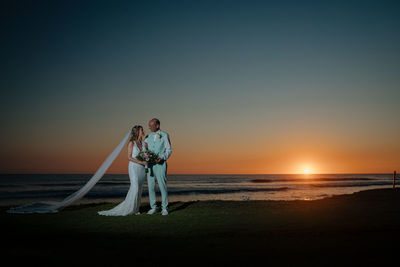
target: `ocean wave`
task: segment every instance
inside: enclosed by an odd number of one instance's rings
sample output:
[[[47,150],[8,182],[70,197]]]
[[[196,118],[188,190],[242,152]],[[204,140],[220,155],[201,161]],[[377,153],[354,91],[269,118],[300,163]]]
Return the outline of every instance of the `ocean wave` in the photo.
[[[289,189],[289,187],[280,187],[278,188],[230,188],[204,189],[191,189],[181,190],[170,188],[168,194],[171,195],[187,195],[210,194],[223,194],[253,192],[266,192],[281,191],[285,191]],[[20,199],[51,198],[58,198],[62,199],[66,197],[72,193],[76,190],[43,190],[39,191],[35,190],[29,190],[16,193],[4,192],[0,195],[0,199]],[[126,196],[128,188],[123,189],[101,190],[93,190],[83,197],[89,199],[100,198],[117,198]],[[148,196],[148,191],[143,189],[142,196]],[[157,194],[161,193],[158,188],[156,190]]]
[[[262,183],[281,182],[320,182],[339,181],[372,181],[377,179],[371,178],[366,178],[362,177],[358,178],[344,178],[338,177],[336,178],[296,178],[276,179],[252,179],[251,182],[256,183]]]
[[[168,196],[181,195],[189,195],[212,194],[223,194],[253,192],[263,192],[284,191],[289,190],[289,187],[281,187],[277,188],[231,188],[209,189],[195,189],[179,190],[172,188],[168,190]],[[122,197],[126,196],[127,190],[111,190],[107,191],[100,190],[94,191],[88,193],[85,197],[89,199],[98,198],[113,198]],[[144,197],[148,196],[148,191],[143,189],[142,196]],[[160,194],[159,188],[156,188],[156,194]]]
[[[314,187],[322,188],[337,187],[360,187],[373,186],[377,186],[390,185],[393,183],[389,182],[372,182],[368,183],[355,183],[337,184],[330,183],[322,184],[309,184],[309,186]]]
[[[176,190],[178,191],[170,190],[172,191],[168,193],[171,194],[179,195],[194,194],[225,194],[229,193],[250,192],[259,192],[280,191],[285,191],[289,189],[289,187],[280,187],[278,188],[233,188],[225,189],[227,188],[213,189],[199,189],[191,190],[193,189],[183,190]]]

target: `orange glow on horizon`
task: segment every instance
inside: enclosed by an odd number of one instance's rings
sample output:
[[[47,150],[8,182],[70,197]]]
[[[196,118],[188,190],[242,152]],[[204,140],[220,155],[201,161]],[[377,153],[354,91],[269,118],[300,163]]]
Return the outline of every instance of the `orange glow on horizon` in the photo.
[[[197,137],[192,135],[191,138],[200,138],[195,143],[185,136],[181,138],[171,134],[173,152],[168,162],[168,174],[304,174],[343,173],[390,173],[400,166],[400,147],[376,146],[367,147],[343,144],[342,140],[327,139],[325,143],[303,138],[291,138],[283,136],[278,137],[260,138],[256,146],[246,142],[238,143],[236,138],[232,137],[217,138]],[[75,139],[63,144],[52,143],[44,144],[35,144],[34,142],[10,149],[0,157],[1,165],[0,173],[94,173],[118,143],[117,137],[110,141],[83,139],[80,144],[74,144]],[[127,152],[125,147],[107,173],[127,173]]]

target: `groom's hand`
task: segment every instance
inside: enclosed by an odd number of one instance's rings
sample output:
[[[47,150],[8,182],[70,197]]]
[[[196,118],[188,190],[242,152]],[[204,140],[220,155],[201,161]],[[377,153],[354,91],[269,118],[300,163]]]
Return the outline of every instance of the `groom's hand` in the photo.
[[[161,158],[158,158],[156,161],[156,163],[159,163],[163,161]]]

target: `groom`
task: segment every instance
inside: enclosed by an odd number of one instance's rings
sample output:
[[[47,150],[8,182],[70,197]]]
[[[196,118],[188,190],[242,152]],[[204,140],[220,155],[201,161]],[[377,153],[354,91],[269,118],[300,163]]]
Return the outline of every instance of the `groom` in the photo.
[[[151,209],[148,212],[148,214],[152,214],[156,213],[157,209],[156,203],[155,184],[156,179],[160,189],[162,198],[162,215],[168,215],[168,195],[166,183],[166,175],[167,165],[166,161],[170,156],[172,152],[170,144],[169,135],[165,132],[160,130],[160,121],[155,118],[149,121],[149,128],[152,132],[146,137],[145,141],[148,145],[148,149],[154,152],[158,155],[157,163],[152,166],[153,170],[152,173],[150,170],[147,174],[148,187],[150,204]]]

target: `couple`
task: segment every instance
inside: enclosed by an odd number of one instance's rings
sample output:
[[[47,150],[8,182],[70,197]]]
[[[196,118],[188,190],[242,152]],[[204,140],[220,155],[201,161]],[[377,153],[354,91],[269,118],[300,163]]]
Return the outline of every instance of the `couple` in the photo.
[[[151,132],[143,141],[144,133],[142,126],[137,125],[132,128],[128,144],[128,151],[130,187],[125,200],[111,210],[99,211],[97,214],[109,216],[123,216],[131,214],[140,215],[139,209],[141,201],[142,187],[147,174],[150,208],[147,214],[153,214],[157,212],[155,188],[155,180],[157,179],[162,198],[162,215],[168,215],[168,195],[166,183],[166,177],[167,165],[166,161],[170,156],[172,152],[169,137],[167,133],[160,130],[160,121],[155,118],[149,121],[149,128]],[[145,169],[147,162],[136,159],[137,155],[143,150],[150,150],[154,152],[158,155],[157,163],[148,167],[153,169],[146,173]]]

